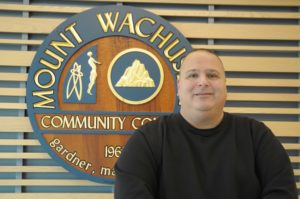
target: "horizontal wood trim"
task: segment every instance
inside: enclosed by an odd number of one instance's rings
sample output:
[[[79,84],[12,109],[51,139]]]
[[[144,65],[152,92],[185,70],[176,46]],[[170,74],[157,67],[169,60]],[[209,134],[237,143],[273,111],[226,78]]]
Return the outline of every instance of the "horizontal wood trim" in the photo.
[[[34,139],[29,140],[17,139],[0,139],[0,146],[40,146],[40,142],[38,140]],[[300,144],[290,143],[284,143],[282,144],[286,150],[300,150]],[[0,165],[0,173],[2,167]],[[10,168],[11,166],[7,167]]]
[[[249,86],[268,87],[300,87],[300,80],[298,79],[268,79],[248,78],[227,78],[227,85],[230,86]],[[23,73],[0,73],[0,81],[27,81],[28,75],[29,74]]]
[[[32,40],[16,39],[0,39],[0,44],[8,44],[23,45],[38,45],[42,44],[43,41],[41,40]]]
[[[300,47],[294,46],[259,46],[239,45],[197,45],[195,44],[191,46],[195,49],[200,49],[200,48],[216,50],[223,50],[230,51],[234,50],[239,51],[255,51],[274,52],[298,52],[300,51]],[[0,44],[22,45],[41,45],[43,41],[41,40],[33,40],[13,39],[0,39]]]
[[[37,140],[33,139],[29,140],[15,139],[0,139],[0,146],[40,146],[40,142]],[[284,148],[287,150],[300,150],[300,144],[283,143]],[[0,173],[1,171],[1,165],[0,167]]]
[[[248,57],[226,56],[220,56],[225,66],[225,71],[248,72],[277,72],[300,73],[300,58],[273,57]],[[30,66],[36,52],[34,51],[14,51],[0,50],[0,58],[1,62],[0,65],[5,66]]]
[[[29,140],[17,139],[0,139],[0,146],[40,146],[40,142],[37,140],[33,139]],[[300,144],[283,143],[284,148],[287,150],[300,150]],[[0,173],[1,171],[1,165],[0,167]]]
[[[300,169],[295,169],[293,170],[294,172],[295,177],[296,176],[300,176]]]
[[[265,101],[284,102],[300,102],[300,94],[290,94],[270,93],[228,93],[227,100],[232,101]],[[0,96],[26,96],[26,89],[24,88],[0,88]]]
[[[289,156],[291,162],[294,163],[300,163],[300,157],[298,156]]]
[[[38,140],[32,139],[25,139],[27,140],[21,139],[0,139],[0,146],[40,146],[40,144]]]
[[[261,40],[259,39],[268,40],[300,40],[300,25],[268,25],[246,24],[210,24],[202,23],[180,22],[171,22],[176,27],[188,38],[225,39],[254,39]],[[26,33],[47,34],[51,32],[57,26],[65,20],[63,19],[32,18],[14,17],[0,17],[0,32],[7,33]]]
[[[228,112],[235,113],[240,113],[259,114],[292,114],[290,115],[300,114],[300,109],[298,108],[270,108],[252,107],[225,107],[224,110]],[[27,104],[25,103],[0,103],[0,109],[10,109],[23,110],[27,109]]]
[[[235,113],[254,114],[286,114],[295,115],[300,114],[300,109],[298,108],[271,108],[251,107],[225,107],[224,110],[231,113]],[[10,109],[23,110],[27,109],[27,107],[26,103],[0,103],[0,109]]]
[[[300,130],[299,132],[300,126],[300,122],[289,122],[271,121],[264,121],[264,122],[273,132],[276,136],[283,137],[300,137]]]
[[[265,87],[300,87],[300,79],[276,79],[250,78],[227,78],[227,80],[226,84],[229,86],[246,86]]]
[[[0,159],[51,159],[51,157],[46,153],[39,153],[35,152],[37,153],[26,152],[22,153],[14,152],[2,152],[4,153],[0,153]]]
[[[30,66],[35,54],[35,51],[22,51],[4,50],[0,50],[0,57],[1,63],[0,61],[0,66],[17,66],[26,67]],[[1,24],[1,20],[0,18],[0,22]]]
[[[21,97],[26,96],[26,89],[24,88],[0,88],[0,96],[17,96]]]
[[[125,3],[123,2],[134,3],[149,3],[170,4],[181,4],[206,5],[242,5],[265,6],[299,6],[300,4],[297,0],[278,1],[268,0],[261,1],[259,0],[252,0],[254,1],[248,0],[200,0],[202,1],[196,0],[188,0],[184,1],[180,0],[139,0],[141,1],[133,0],[111,0],[108,2],[118,2]],[[95,2],[99,2],[99,0],[84,0],[86,1]],[[81,0],[72,0],[75,1],[83,1]]]
[[[273,87],[300,87],[300,80],[298,79],[276,79],[248,78],[227,78],[227,85],[230,86],[244,86]],[[0,81],[27,81],[28,75],[27,73],[0,73]]]
[[[213,11],[195,10],[191,10],[185,9],[187,10],[170,9],[166,9],[144,8],[144,9],[154,13],[157,15],[164,16],[188,17],[213,17],[236,18],[248,18],[271,19],[300,19],[300,14],[293,12],[287,13],[289,12],[250,12],[244,11],[246,12],[236,11]],[[59,13],[79,13],[87,10],[93,7],[80,6],[74,7],[76,6],[64,6],[42,5],[34,5],[12,4],[0,4],[0,10],[11,11],[19,11],[36,12]]]
[[[200,23],[184,22],[186,23],[180,22],[173,22],[172,24],[181,32],[182,32],[185,37],[190,38],[221,39],[238,39],[261,40],[300,40],[300,25],[275,25],[239,24],[212,24]],[[273,33],[276,32],[276,34]]]
[[[0,193],[0,198],[7,199],[112,199],[114,198],[113,193]]]
[[[98,183],[86,180],[81,180],[65,179],[61,180],[57,179],[15,179],[0,179],[0,186],[99,186],[108,185],[106,184]]]
[[[300,114],[300,109],[298,108],[266,108],[254,107],[248,108],[250,107],[225,107],[224,110],[231,113],[249,114],[288,114],[295,115]]]
[[[27,104],[25,103],[0,103],[0,109],[6,109],[19,110],[23,110],[27,109]]]
[[[65,173],[69,172],[62,167],[58,166],[0,166],[0,172],[4,173],[5,172],[27,172],[40,173],[44,172],[51,173]],[[294,169],[294,174],[295,176],[299,176],[300,174],[300,170],[298,169]]]
[[[47,34],[53,31],[56,26],[57,26],[64,21],[64,19],[60,19],[54,18],[56,19],[44,18],[34,18],[14,17],[0,17],[0,32],[9,33],[28,33],[43,34]]]
[[[28,75],[27,73],[0,73],[0,81],[22,81],[20,82],[24,81],[27,81]]]
[[[28,117],[0,117],[0,123],[3,125],[0,125],[0,132],[33,132]],[[300,129],[300,122],[294,122],[268,121],[263,122],[271,129],[272,129],[275,135],[277,136],[298,137],[300,136],[300,133],[298,129]]]
[[[293,73],[300,73],[300,58],[296,58],[274,57],[247,57],[227,56],[220,56],[225,66],[225,70],[227,71],[246,72],[272,72]]]
[[[249,12],[245,11],[246,12],[236,11],[214,11],[196,10],[166,9],[145,9],[156,14],[157,15],[163,16],[190,17],[198,17],[219,18],[249,18],[270,19],[300,19],[300,15],[299,13],[295,13],[273,12],[259,12],[253,11]]]
[[[89,9],[93,7],[67,6],[63,6],[45,5],[29,5],[17,4],[5,3],[1,3],[0,6],[0,10],[11,11],[19,11],[38,12],[57,13],[79,13]]]
[[[288,150],[300,150],[300,144],[285,143],[282,144],[285,149]]]
[[[28,117],[15,117],[9,116],[5,117],[4,116],[0,117],[0,132],[33,132],[33,130],[32,128]]]
[[[0,153],[0,159],[51,159],[51,157],[46,153],[28,153],[30,152],[24,153],[7,152],[4,152]],[[289,156],[290,159],[292,163],[300,163],[300,157],[298,156]],[[2,184],[0,179],[0,181],[0,187]]]
[[[259,101],[286,102],[300,102],[300,94],[288,94],[270,93],[228,93],[227,100],[230,101]]]
[[[205,48],[203,49],[220,50],[225,50],[247,51],[255,51],[276,52],[280,51],[281,52],[292,52],[296,51],[296,52],[300,51],[300,47],[286,46],[258,46],[240,45],[197,45],[195,44],[191,46],[195,49],[200,49]]]
[[[4,173],[5,172],[21,172],[40,173],[44,172],[51,173],[64,173],[69,172],[62,167],[58,166],[0,166],[0,172]]]
[[[300,73],[300,67],[297,65],[292,65],[284,67],[280,67],[274,66],[278,64],[271,65],[273,66],[265,65],[257,65],[259,66],[255,67],[252,65],[252,63],[250,67],[245,66],[250,64],[245,63],[244,65],[239,65],[241,66],[235,65],[225,65],[225,69],[226,71],[235,72],[264,72],[283,73]],[[225,63],[224,61],[223,63]]]
[[[112,199],[114,198],[113,193],[0,193],[0,197],[2,198],[9,199],[30,199],[34,198],[45,199],[83,199],[81,198],[88,199]],[[297,187],[298,189],[299,185],[297,182]],[[297,198],[300,199],[300,196]]]

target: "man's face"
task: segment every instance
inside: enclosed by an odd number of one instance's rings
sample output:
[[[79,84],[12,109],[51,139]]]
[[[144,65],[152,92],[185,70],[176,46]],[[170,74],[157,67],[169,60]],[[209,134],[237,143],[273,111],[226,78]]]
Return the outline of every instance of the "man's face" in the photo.
[[[181,106],[181,110],[189,114],[196,111],[218,111],[223,110],[227,94],[226,83],[223,65],[219,59],[214,55],[208,52],[204,51],[195,51],[186,57],[181,67],[180,76],[178,82],[178,94],[180,101]]]

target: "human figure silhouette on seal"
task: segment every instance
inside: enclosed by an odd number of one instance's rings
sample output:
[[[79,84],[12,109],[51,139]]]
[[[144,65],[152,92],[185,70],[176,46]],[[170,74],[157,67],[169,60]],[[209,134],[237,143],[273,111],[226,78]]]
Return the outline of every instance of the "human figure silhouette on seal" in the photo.
[[[91,68],[89,80],[90,80],[88,87],[87,92],[89,95],[92,95],[91,91],[95,83],[97,77],[96,64],[101,64],[101,63],[95,60],[92,56],[93,56],[93,52],[91,51],[90,50],[87,54],[90,58],[89,57],[88,63]]]

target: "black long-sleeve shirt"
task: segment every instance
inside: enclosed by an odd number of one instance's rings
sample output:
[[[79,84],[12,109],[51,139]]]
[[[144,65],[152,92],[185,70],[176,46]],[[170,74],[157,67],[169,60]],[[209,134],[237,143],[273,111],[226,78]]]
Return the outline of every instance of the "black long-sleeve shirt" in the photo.
[[[225,113],[222,121],[216,128],[205,130],[197,129],[192,126],[179,114],[173,114],[162,117],[155,121],[148,123],[135,132],[128,142],[115,166],[116,175],[115,192],[115,199],[214,199],[297,199],[295,182],[291,164],[286,152],[280,143],[272,133],[263,123],[247,118]]]

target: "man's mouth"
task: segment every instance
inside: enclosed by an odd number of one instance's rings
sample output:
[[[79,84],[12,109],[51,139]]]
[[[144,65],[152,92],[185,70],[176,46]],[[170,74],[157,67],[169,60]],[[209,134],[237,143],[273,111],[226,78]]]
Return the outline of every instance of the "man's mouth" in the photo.
[[[211,93],[205,92],[203,93],[196,93],[193,95],[200,96],[211,96],[213,94]]]

